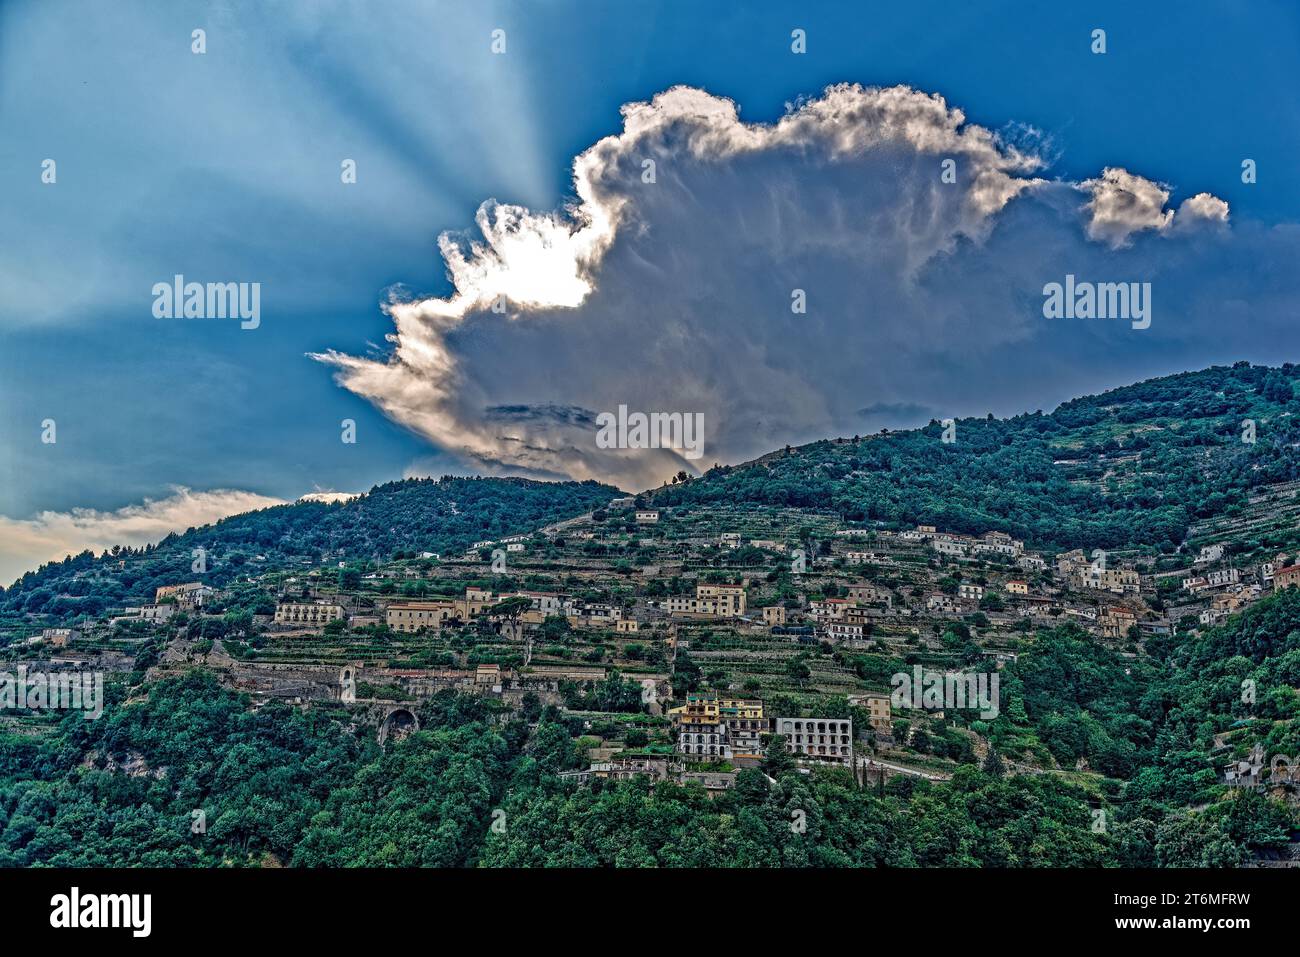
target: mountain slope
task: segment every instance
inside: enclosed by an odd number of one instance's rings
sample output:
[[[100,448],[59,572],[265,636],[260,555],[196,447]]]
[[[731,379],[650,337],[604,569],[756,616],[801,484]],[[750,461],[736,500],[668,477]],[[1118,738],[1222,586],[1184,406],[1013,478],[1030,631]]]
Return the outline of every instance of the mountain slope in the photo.
[[[240,573],[241,567],[260,556],[268,568],[295,558],[369,559],[376,554],[386,558],[398,551],[459,551],[480,540],[525,533],[553,520],[583,514],[621,494],[617,489],[591,481],[555,483],[514,478],[447,478],[397,481],[378,486],[365,495],[340,503],[305,501],[237,515],[204,527],[169,536],[156,546],[120,550],[98,558],[86,552],[28,573],[0,596],[0,612],[15,613],[47,610],[47,604],[61,594],[84,599],[85,606],[74,610],[95,614],[107,607],[151,599],[156,586],[194,578],[191,569],[193,549],[204,548],[211,568],[203,580],[219,587]]]
[[[924,523],[959,532],[1006,531],[1037,546],[1098,547],[1144,544],[1169,549],[1184,539],[1190,522],[1239,508],[1250,488],[1300,477],[1300,405],[1294,395],[1300,368],[1289,364],[1277,369],[1240,363],[1156,379],[1065,403],[1049,415],[1037,412],[1006,419],[963,419],[956,422],[955,442],[944,442],[944,426],[937,422],[918,430],[816,442],[733,467],[718,467],[695,480],[653,491],[654,502],[662,506],[729,503],[797,507],[837,512],[847,521],[904,525]],[[1247,419],[1254,422],[1254,443],[1243,441]]]

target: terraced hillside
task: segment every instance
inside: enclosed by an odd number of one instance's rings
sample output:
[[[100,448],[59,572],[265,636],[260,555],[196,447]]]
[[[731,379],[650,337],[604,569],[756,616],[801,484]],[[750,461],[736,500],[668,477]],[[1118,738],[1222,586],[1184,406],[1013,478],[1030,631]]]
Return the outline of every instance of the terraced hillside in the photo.
[[[825,440],[775,453],[746,464],[713,468],[702,477],[652,492],[659,505],[753,503],[831,512],[843,520],[902,527],[924,522],[957,532],[1005,531],[1034,545],[1114,549],[1133,545],[1169,552],[1182,543],[1193,523],[1240,512],[1259,488],[1300,478],[1300,434],[1295,384],[1300,368],[1288,364],[1277,369],[1243,363],[1155,379],[1068,402],[1049,414],[1036,412],[1007,419],[960,419],[946,442],[944,423],[934,422],[920,430]]]

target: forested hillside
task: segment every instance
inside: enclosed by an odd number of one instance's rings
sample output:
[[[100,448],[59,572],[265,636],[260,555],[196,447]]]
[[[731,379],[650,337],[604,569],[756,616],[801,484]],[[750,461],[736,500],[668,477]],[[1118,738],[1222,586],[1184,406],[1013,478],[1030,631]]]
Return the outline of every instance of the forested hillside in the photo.
[[[63,616],[101,613],[105,608],[152,599],[155,587],[191,579],[192,552],[201,546],[206,552],[209,570],[204,580],[218,588],[250,570],[249,562],[271,569],[291,559],[385,559],[400,551],[458,551],[481,540],[528,532],[546,523],[578,515],[608,502],[619,490],[592,481],[555,483],[512,478],[445,478],[404,480],[377,486],[367,494],[339,503],[304,501],[242,514],[181,534],[172,534],[155,546],[115,549],[104,557],[85,552],[27,574],[0,595],[0,613],[47,612]],[[67,606],[49,610],[52,600]]]
[[[1068,402],[1049,414],[1037,412],[1008,419],[962,419],[955,422],[955,441],[944,442],[944,424],[933,421],[926,429],[822,441],[772,454],[745,465],[716,467],[700,478],[654,491],[656,505],[746,502],[834,511],[849,521],[935,525],[951,532],[1005,531],[1035,546],[1109,548],[1136,543],[1170,550],[1183,540],[1190,522],[1239,507],[1250,488],[1300,477],[1300,432],[1295,384],[1300,368],[1289,364],[1278,369],[1242,363],[1156,379]]]
[[[1073,625],[1042,632],[1033,652],[1005,669],[1003,694],[1014,704],[990,725],[970,725],[986,736],[998,757],[968,757],[949,783],[897,779],[882,788],[859,789],[844,769],[798,773],[788,755],[776,750],[762,770],[743,771],[734,790],[712,800],[695,785],[596,782],[587,787],[561,781],[554,772],[581,765],[582,718],[534,703],[509,718],[485,699],[442,692],[420,706],[421,729],[383,752],[369,733],[320,708],[306,712],[273,704],[253,713],[244,699],[201,671],[139,687],[127,702],[120,694],[99,722],[70,714],[49,736],[0,735],[0,865],[36,865],[559,866],[1232,866],[1286,846],[1291,822],[1285,808],[1253,792],[1233,792],[1218,781],[1215,737],[1232,731],[1228,753],[1242,753],[1257,740],[1286,753],[1300,752],[1295,684],[1300,677],[1300,592],[1288,591],[1137,671],[1130,660],[1087,641]],[[1019,774],[1009,759],[1034,753],[1064,768],[1090,767],[1097,775],[1070,780],[1052,773]],[[1239,683],[1248,676],[1259,682],[1259,705],[1242,703]],[[194,810],[204,811],[205,830],[191,829]]]

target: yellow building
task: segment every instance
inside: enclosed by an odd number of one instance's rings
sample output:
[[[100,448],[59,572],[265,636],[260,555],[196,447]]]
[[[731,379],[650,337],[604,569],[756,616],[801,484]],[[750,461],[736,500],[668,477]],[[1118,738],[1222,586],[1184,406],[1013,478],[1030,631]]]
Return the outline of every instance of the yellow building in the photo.
[[[418,631],[422,628],[440,628],[450,618],[459,617],[458,602],[446,601],[409,601],[392,603],[386,608],[386,623],[392,631],[409,633]]]

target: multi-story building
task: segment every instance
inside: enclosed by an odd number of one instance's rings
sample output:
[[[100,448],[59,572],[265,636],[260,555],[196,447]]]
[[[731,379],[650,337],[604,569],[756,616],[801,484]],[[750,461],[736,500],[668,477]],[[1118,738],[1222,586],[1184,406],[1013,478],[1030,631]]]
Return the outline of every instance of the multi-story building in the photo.
[[[344,618],[346,612],[342,605],[336,603],[283,601],[277,604],[274,616],[275,623],[285,625],[321,625]]]
[[[775,732],[785,737],[789,750],[797,759],[842,764],[852,767],[853,761],[853,735],[851,718],[788,718],[780,717],[775,719]]]
[[[785,607],[780,605],[775,605],[762,608],[763,621],[765,625],[771,626],[782,625],[786,624],[787,616]]]
[[[1275,590],[1282,590],[1292,585],[1300,585],[1300,564],[1295,564],[1275,569],[1273,580]]]
[[[1009,594],[1023,596],[1029,594],[1029,588],[1026,582],[1019,580],[1009,580],[1006,584],[1006,589]]]
[[[822,624],[842,620],[846,609],[852,605],[851,600],[839,598],[828,598],[810,601],[810,613],[815,622]]]
[[[1193,576],[1182,580],[1182,588],[1187,591],[1196,592],[1229,586],[1237,584],[1240,579],[1240,570],[1236,568],[1214,570],[1202,576]]]
[[[888,589],[870,584],[849,585],[848,592],[848,597],[850,601],[861,604],[882,605],[886,608],[892,607],[892,594]]]
[[[770,731],[770,720],[764,716],[764,706],[762,700],[722,698],[718,700],[718,715],[726,730],[728,743],[735,758],[759,757],[763,750],[762,736]]]
[[[742,585],[701,584],[696,587],[695,597],[679,596],[670,596],[659,601],[659,608],[671,614],[685,614],[718,617],[741,617],[746,611],[746,593]]]
[[[79,638],[81,634],[78,629],[65,627],[61,628],[44,628],[41,636],[42,640],[47,641],[54,647],[67,647],[69,643]]]
[[[212,591],[200,582],[190,582],[176,585],[161,586],[156,589],[155,602],[160,602],[168,598],[176,599],[189,592],[205,589]]]
[[[841,621],[830,621],[823,626],[825,636],[832,641],[859,641],[863,639],[865,634],[865,624],[861,622],[850,623]]]
[[[892,706],[891,697],[888,693],[878,692],[867,692],[849,696],[849,703],[854,706],[865,707],[869,713],[869,722],[874,729],[888,731],[891,727]]]
[[[968,546],[965,542],[946,536],[936,537],[931,540],[931,545],[935,552],[952,557],[965,557],[968,552]]]
[[[1201,547],[1198,557],[1194,560],[1194,564],[1205,564],[1214,562],[1222,559],[1224,552],[1224,546],[1221,544],[1214,544]]]
[[[927,596],[926,601],[927,611],[938,614],[952,614],[960,610],[957,601],[953,596],[942,593],[934,593]]]
[[[176,605],[166,604],[150,603],[141,606],[139,617],[143,620],[158,623],[166,622],[176,612]]]
[[[677,749],[689,760],[731,760],[735,755],[754,757],[762,752],[762,735],[770,729],[770,722],[764,717],[762,701],[754,699],[736,699],[707,694],[689,694],[684,705],[669,710],[668,715],[677,733]]]
[[[413,633],[423,628],[440,629],[447,620],[459,617],[458,602],[444,601],[407,601],[391,603],[387,607],[385,617],[387,626],[395,632]]]
[[[986,533],[972,545],[972,550],[977,553],[986,553],[999,554],[1009,557],[1017,557],[1023,552],[1024,542],[1014,539],[1008,534],[996,531],[991,531]]]
[[[1107,606],[1100,609],[1098,616],[1098,622],[1103,638],[1120,639],[1126,637],[1130,629],[1137,621],[1135,613],[1129,609],[1121,606]]]
[[[635,515],[635,521],[644,524],[654,524],[659,521],[660,515],[659,510],[636,510]]]
[[[1071,580],[1078,588],[1109,591],[1116,594],[1139,593],[1141,588],[1139,572],[1130,568],[1102,568],[1095,564],[1089,564],[1083,571],[1074,575]]]
[[[979,585],[963,583],[959,585],[958,596],[962,601],[980,601],[984,596],[984,587]]]
[[[520,591],[509,597],[518,597],[527,598],[531,601],[530,610],[539,612],[545,615],[555,615],[562,614],[565,610],[566,601],[563,596],[554,593],[531,591]]]

